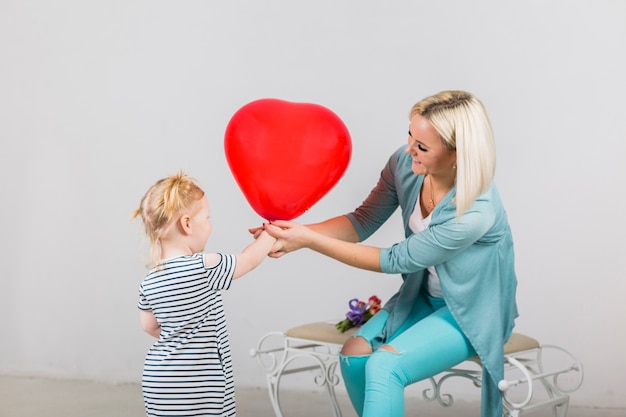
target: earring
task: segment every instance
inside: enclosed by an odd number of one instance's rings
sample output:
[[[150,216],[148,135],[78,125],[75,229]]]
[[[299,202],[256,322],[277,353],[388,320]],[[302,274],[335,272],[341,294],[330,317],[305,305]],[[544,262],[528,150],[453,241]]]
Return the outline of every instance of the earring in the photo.
[[[457,168],[456,162],[455,164],[453,164],[452,168],[455,169]]]

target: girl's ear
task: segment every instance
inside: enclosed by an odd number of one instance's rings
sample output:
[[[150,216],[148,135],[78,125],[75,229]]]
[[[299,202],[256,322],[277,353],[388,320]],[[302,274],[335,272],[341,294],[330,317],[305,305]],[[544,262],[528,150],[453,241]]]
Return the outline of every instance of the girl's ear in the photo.
[[[182,233],[187,235],[191,234],[191,218],[190,216],[185,214],[181,216],[178,222],[181,229]]]

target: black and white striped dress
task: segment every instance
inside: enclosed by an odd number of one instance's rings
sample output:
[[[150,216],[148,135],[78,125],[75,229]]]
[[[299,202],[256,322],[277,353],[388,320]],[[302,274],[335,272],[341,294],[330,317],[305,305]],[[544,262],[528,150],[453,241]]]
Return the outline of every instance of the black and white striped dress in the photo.
[[[147,416],[235,416],[234,383],[230,348],[222,298],[220,290],[228,289],[232,282],[236,259],[234,255],[220,255],[220,261],[217,265],[205,267],[203,253],[167,259],[151,270],[140,285],[138,308],[144,310],[152,310],[161,328],[160,338],[150,348],[145,359],[142,386]]]

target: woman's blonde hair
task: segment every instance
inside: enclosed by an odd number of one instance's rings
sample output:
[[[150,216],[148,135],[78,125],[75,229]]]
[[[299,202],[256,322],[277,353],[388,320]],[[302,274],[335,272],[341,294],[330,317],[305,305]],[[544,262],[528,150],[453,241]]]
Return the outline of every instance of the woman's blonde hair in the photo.
[[[151,254],[152,263],[157,263],[161,255],[160,239],[181,211],[187,210],[198,200],[204,196],[204,191],[199,187],[194,179],[187,175],[182,171],[176,174],[171,175],[156,182],[146,193],[141,200],[139,208],[133,212],[132,218],[141,217],[146,233],[150,240]]]
[[[495,145],[492,128],[485,108],[481,101],[467,91],[443,91],[422,100],[414,105],[410,112],[410,117],[418,114],[427,119],[437,131],[448,149],[456,151],[457,160],[456,185],[456,197],[457,217],[461,216],[472,205],[476,198],[486,191],[491,185],[495,171]]]

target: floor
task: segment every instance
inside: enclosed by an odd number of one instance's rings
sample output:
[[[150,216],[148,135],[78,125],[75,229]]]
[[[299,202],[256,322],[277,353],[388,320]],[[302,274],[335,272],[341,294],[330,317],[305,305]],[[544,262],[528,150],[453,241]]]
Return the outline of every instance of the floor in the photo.
[[[141,389],[139,385],[130,384],[118,385],[80,381],[54,380],[0,376],[0,417],[144,417]],[[325,395],[322,391],[283,391],[281,397],[284,417],[300,417],[333,416]],[[444,409],[435,403],[425,402],[416,395],[407,397],[406,416],[432,417],[479,416],[479,407],[478,403],[456,402],[450,407]],[[275,417],[266,389],[240,388],[236,391],[237,401],[237,416],[242,417]],[[626,417],[626,410],[569,407],[567,417]],[[338,400],[344,417],[356,417],[345,394],[338,393]],[[535,416],[550,416],[539,412]]]

